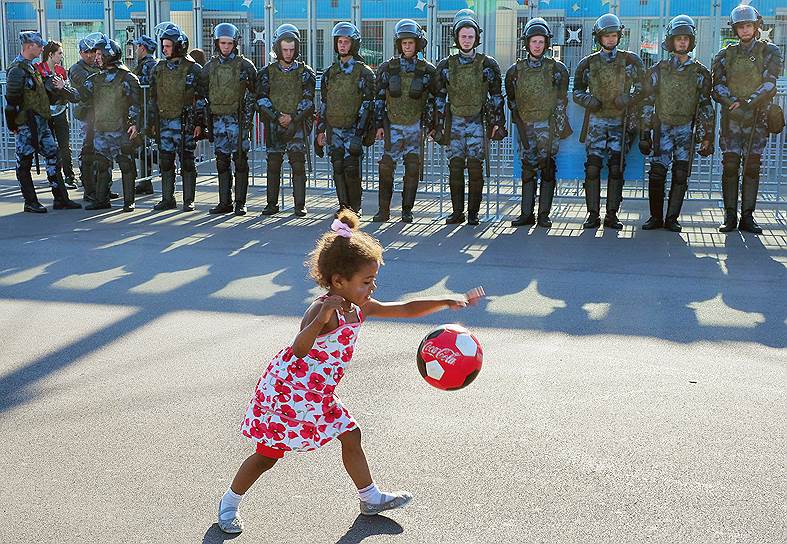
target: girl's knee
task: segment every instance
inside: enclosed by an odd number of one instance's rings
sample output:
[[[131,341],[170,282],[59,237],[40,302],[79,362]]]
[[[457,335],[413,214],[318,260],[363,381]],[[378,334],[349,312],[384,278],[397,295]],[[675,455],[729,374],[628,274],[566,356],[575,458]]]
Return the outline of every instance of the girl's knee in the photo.
[[[278,460],[255,452],[251,457],[257,468],[261,470],[268,470],[274,466]]]

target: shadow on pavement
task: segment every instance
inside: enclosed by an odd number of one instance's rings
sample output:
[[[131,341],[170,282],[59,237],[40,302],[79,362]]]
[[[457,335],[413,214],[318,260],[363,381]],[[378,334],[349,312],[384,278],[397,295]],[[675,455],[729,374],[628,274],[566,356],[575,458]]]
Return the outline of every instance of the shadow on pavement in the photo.
[[[404,529],[399,523],[387,517],[381,515],[371,516],[366,516],[359,514],[352,525],[342,537],[338,540],[336,544],[358,544],[368,537],[379,535],[395,535],[403,533]]]
[[[203,537],[202,544],[220,544],[226,541],[232,540],[240,536],[240,534],[228,534],[221,531],[216,523],[213,523],[208,529]]]

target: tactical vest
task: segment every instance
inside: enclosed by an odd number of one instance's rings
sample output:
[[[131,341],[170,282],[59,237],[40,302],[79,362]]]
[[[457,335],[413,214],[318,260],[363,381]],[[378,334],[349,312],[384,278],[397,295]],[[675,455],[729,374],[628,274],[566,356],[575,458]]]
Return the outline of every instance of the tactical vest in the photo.
[[[661,121],[670,125],[682,125],[690,122],[694,116],[699,96],[697,81],[698,66],[695,61],[679,72],[670,61],[663,61],[661,64],[656,101],[656,113]]]
[[[91,79],[94,83],[93,95],[94,99],[94,108],[95,130],[103,132],[125,131],[128,115],[127,99],[124,95],[123,86],[127,71],[128,70],[120,67],[116,70],[114,79],[109,83],[106,79],[106,74],[98,74]]]
[[[184,107],[193,103],[193,88],[186,88],[185,80],[193,63],[181,58],[175,70],[167,69],[165,61],[158,65],[156,71],[156,96],[160,119],[173,119],[180,118]]]
[[[268,69],[270,86],[269,97],[276,111],[286,114],[291,114],[295,112],[299,103],[302,99],[303,95],[302,78],[305,68],[303,63],[294,70],[283,72],[276,63],[270,65]]]
[[[332,128],[349,128],[353,126],[358,115],[363,99],[359,86],[361,71],[365,65],[357,60],[350,74],[346,74],[340,69],[338,64],[334,64],[329,68],[330,74],[328,79],[326,120]]]
[[[89,65],[82,60],[80,60],[73,65],[69,71],[69,78],[74,88],[79,89],[90,75],[100,72],[100,69],[93,65]]]
[[[240,79],[242,57],[238,55],[235,59],[221,64],[216,58],[211,62],[209,88],[209,102],[212,115],[237,115],[240,110],[242,99],[245,93],[245,85]]]
[[[426,72],[425,67],[426,63],[422,59],[417,60],[414,72],[409,73],[401,71],[401,61],[397,58],[389,63],[389,76],[394,77],[399,77],[401,82],[401,92],[396,96],[391,95],[390,90],[386,90],[386,106],[388,118],[392,124],[401,125],[411,125],[420,120],[426,103],[428,92],[424,89],[415,99],[410,93],[413,81],[423,78]]]
[[[11,65],[9,69],[15,66],[21,69],[35,81],[35,89],[30,89],[25,86],[23,93],[22,109],[16,115],[15,122],[18,127],[27,123],[27,111],[31,110],[46,119],[51,117],[49,98],[45,88],[43,79],[40,73],[27,63],[16,62]]]
[[[629,85],[625,71],[626,52],[619,50],[613,62],[606,62],[599,53],[591,54],[589,61],[590,72],[589,83],[589,89],[593,97],[602,102],[602,109],[595,113],[596,116],[606,118],[621,117],[624,111],[615,107],[614,102],[615,98],[629,92]]]
[[[468,64],[460,64],[458,54],[450,56],[448,62],[449,75],[448,84],[448,97],[451,113],[458,116],[471,117],[478,115],[481,111],[486,100],[488,89],[488,83],[483,80],[483,67],[485,58],[483,54],[477,53],[472,63]]]
[[[541,66],[535,68],[531,67],[526,59],[517,61],[517,78],[515,98],[519,115],[523,121],[528,122],[545,121],[554,113],[557,102],[557,89],[554,84],[553,76],[555,60],[546,58],[542,61]]]
[[[728,46],[725,51],[725,64],[727,80],[727,85],[734,97],[742,101],[747,100],[760,86],[763,82],[765,46],[758,40],[750,53],[746,53],[740,44],[733,46]]]

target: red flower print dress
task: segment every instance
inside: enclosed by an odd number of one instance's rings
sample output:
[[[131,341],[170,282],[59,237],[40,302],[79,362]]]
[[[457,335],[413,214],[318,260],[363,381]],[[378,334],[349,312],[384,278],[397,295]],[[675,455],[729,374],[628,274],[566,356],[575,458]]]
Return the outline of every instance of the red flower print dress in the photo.
[[[285,451],[308,451],[316,449],[345,432],[356,428],[357,424],[334,392],[342,378],[346,368],[352,357],[354,346],[363,318],[359,307],[352,305],[359,322],[348,323],[341,313],[337,312],[339,326],[331,332],[318,336],[312,349],[304,358],[296,358],[290,346],[280,351],[273,359],[259,380],[241,426],[243,435],[270,448]]]

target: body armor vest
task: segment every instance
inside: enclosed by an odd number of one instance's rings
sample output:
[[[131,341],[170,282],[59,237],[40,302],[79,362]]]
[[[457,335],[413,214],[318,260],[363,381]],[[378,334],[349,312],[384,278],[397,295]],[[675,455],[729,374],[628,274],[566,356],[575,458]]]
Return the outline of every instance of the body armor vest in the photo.
[[[123,89],[123,84],[127,71],[119,67],[115,73],[115,77],[110,83],[106,79],[106,74],[101,74],[93,77],[94,85],[93,93],[94,99],[94,108],[95,130],[105,132],[124,131],[126,127],[128,114],[127,101]]]
[[[303,97],[302,79],[305,68],[303,63],[294,70],[284,72],[277,66],[273,64],[268,67],[270,86],[269,97],[275,110],[281,113],[288,114],[292,114],[296,112],[299,103]]]
[[[237,115],[240,110],[241,102],[245,89],[244,83],[240,80],[241,64],[242,57],[238,56],[230,62],[221,63],[216,59],[211,63],[209,87],[209,102],[212,115]]]
[[[173,119],[180,118],[184,107],[193,103],[193,89],[186,88],[185,81],[192,63],[182,58],[179,62],[176,69],[170,70],[164,61],[156,68],[156,96],[160,119]]]
[[[679,72],[670,61],[662,61],[660,71],[656,102],[656,113],[661,121],[670,125],[683,125],[690,122],[694,117],[699,96],[697,80],[697,65],[695,61]]]
[[[100,72],[100,69],[93,65],[89,65],[82,60],[79,60],[69,71],[69,78],[74,88],[79,89],[90,75]]]
[[[331,71],[328,82],[326,119],[329,125],[334,128],[349,128],[353,126],[357,117],[363,100],[359,88],[360,77],[363,64],[357,60],[351,73],[347,74],[341,71],[338,64],[332,65],[329,70]]]
[[[758,41],[750,53],[746,53],[740,44],[727,47],[725,51],[725,64],[728,87],[735,98],[742,101],[746,100],[759,88],[763,81],[764,63],[764,48],[762,43]]]
[[[525,122],[545,121],[554,113],[557,102],[557,90],[553,82],[554,60],[550,59],[544,59],[539,67],[535,68],[531,67],[526,59],[517,62],[517,80],[515,97],[519,116]]]
[[[471,117],[478,115],[481,111],[485,102],[488,91],[488,83],[483,80],[483,66],[485,58],[483,54],[478,53],[471,64],[460,64],[458,54],[450,56],[448,62],[449,77],[448,82],[448,99],[451,113],[458,116]]]
[[[416,61],[416,67],[414,72],[408,73],[402,72],[400,61],[396,59],[394,68],[389,70],[390,76],[400,78],[400,91],[397,96],[393,96],[388,89],[386,93],[386,106],[388,117],[391,123],[399,125],[411,125],[420,120],[426,103],[427,93],[423,88],[417,97],[411,96],[412,83],[418,78],[422,80],[425,73],[425,62],[420,59]],[[389,67],[395,63],[392,62]]]
[[[49,98],[45,88],[43,79],[40,73],[31,66],[25,63],[14,63],[8,68],[18,67],[33,79],[35,83],[35,89],[30,89],[25,86],[23,93],[22,109],[17,113],[15,121],[18,127],[27,123],[27,111],[31,110],[46,119],[51,117]]]
[[[618,51],[615,58],[612,62],[607,62],[601,58],[600,53],[595,53],[591,55],[589,64],[590,68],[589,89],[593,97],[602,102],[602,108],[594,115],[604,118],[622,117],[623,111],[614,106],[614,99],[619,96],[630,92],[625,69],[626,52]]]

